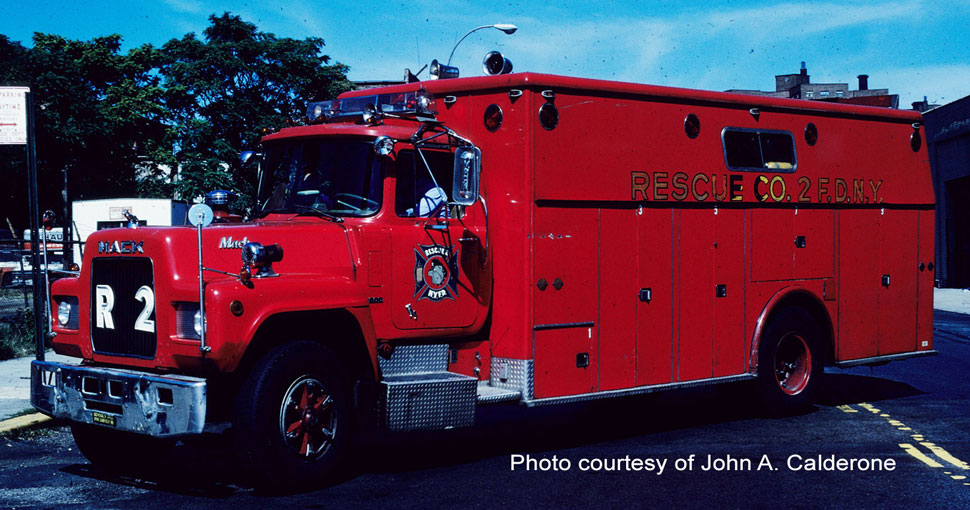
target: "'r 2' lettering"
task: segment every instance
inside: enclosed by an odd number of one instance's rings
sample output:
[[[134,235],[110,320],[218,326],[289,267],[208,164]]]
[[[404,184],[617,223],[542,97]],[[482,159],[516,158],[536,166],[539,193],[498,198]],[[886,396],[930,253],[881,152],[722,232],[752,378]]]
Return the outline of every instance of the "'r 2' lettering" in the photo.
[[[110,286],[106,285],[97,285],[95,293],[96,321],[96,327],[104,329],[114,329],[113,319],[111,313],[114,306],[114,293]]]

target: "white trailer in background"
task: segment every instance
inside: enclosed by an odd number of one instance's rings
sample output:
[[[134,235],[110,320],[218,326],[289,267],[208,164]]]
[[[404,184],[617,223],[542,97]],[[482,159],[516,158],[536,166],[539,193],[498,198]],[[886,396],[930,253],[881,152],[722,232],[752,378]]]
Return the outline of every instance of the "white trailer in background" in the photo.
[[[127,226],[128,222],[124,214],[125,209],[137,217],[139,226],[166,226],[187,225],[187,203],[168,199],[124,198],[112,199],[73,201],[72,206],[72,215],[75,229],[74,240],[80,239],[83,243],[91,233],[100,230]],[[79,265],[82,259],[81,247],[74,243],[74,259]]]

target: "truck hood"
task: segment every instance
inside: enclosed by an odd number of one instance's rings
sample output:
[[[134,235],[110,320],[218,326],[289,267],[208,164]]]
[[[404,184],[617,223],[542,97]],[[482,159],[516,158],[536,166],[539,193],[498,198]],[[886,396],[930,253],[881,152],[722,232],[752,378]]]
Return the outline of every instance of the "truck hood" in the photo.
[[[260,221],[242,224],[213,224],[202,229],[203,264],[207,268],[238,274],[242,266],[240,254],[242,246],[249,242],[257,242],[265,245],[278,244],[283,248],[283,260],[274,264],[273,269],[281,275],[310,274],[320,276],[338,276],[353,277],[354,269],[351,247],[351,238],[342,225],[314,219],[310,221]],[[86,266],[95,257],[149,256],[153,261],[156,277],[169,277],[175,282],[198,281],[198,234],[195,227],[143,227],[132,229],[112,229],[93,233],[86,243],[84,261]],[[230,277],[207,271],[205,279],[209,281]]]

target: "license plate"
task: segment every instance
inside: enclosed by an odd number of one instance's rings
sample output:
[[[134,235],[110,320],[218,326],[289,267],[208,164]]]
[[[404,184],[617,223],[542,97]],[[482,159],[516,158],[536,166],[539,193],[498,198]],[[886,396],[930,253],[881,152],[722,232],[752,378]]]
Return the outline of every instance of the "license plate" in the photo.
[[[111,415],[99,412],[93,412],[92,415],[93,423],[112,427],[116,427],[116,416]]]

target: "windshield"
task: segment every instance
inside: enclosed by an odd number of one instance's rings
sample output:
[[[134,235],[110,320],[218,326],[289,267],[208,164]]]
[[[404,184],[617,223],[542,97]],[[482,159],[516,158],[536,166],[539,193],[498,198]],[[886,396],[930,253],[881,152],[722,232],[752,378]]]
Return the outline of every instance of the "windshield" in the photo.
[[[372,142],[365,140],[304,139],[275,142],[267,145],[264,172],[272,178],[272,193],[263,208],[264,213],[273,212],[298,212],[311,209],[339,216],[367,216],[375,214],[381,207],[381,182],[384,158],[377,156],[374,152]]]

